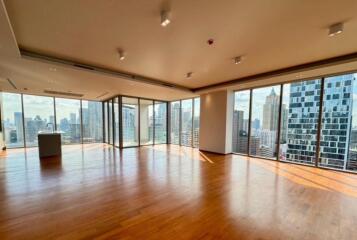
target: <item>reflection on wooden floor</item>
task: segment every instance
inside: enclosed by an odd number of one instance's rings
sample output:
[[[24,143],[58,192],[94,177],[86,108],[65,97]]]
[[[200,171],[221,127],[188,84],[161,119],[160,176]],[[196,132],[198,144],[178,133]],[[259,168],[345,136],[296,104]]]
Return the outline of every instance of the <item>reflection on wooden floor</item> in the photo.
[[[0,239],[209,239],[357,239],[357,175],[331,171],[278,162],[231,155],[226,156],[200,152],[195,149],[170,145],[162,145],[125,149],[121,151],[104,144],[63,146],[63,159],[51,158],[39,161],[37,149],[15,149],[2,152],[0,158]]]

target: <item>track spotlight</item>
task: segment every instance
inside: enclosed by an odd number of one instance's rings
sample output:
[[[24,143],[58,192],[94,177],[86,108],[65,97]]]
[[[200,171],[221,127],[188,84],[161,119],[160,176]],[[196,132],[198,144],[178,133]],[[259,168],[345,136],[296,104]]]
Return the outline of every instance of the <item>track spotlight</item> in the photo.
[[[169,12],[167,11],[162,11],[161,14],[161,26],[166,27],[170,22],[169,16]]]
[[[344,27],[343,23],[338,23],[331,25],[329,28],[329,36],[334,36],[343,32],[343,27]]]
[[[121,60],[121,61],[125,59],[125,53],[121,50],[118,51],[119,56],[119,60]]]
[[[241,63],[242,59],[242,57],[240,56],[234,58],[234,63],[237,64]]]

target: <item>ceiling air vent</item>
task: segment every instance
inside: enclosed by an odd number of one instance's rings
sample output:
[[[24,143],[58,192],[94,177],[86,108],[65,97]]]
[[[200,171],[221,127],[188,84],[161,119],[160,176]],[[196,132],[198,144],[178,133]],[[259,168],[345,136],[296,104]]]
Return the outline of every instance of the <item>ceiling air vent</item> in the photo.
[[[104,93],[96,97],[97,99],[102,97],[108,94],[110,92],[104,92]]]
[[[92,70],[90,71],[96,70],[94,68],[89,66],[75,63],[74,62],[73,66],[76,67],[88,70]]]
[[[44,93],[58,95],[60,95],[74,97],[81,97],[85,96],[83,94],[68,92],[63,92],[48,90],[44,90]]]
[[[8,83],[15,89],[17,90],[18,89],[14,83],[8,78],[7,79]]]

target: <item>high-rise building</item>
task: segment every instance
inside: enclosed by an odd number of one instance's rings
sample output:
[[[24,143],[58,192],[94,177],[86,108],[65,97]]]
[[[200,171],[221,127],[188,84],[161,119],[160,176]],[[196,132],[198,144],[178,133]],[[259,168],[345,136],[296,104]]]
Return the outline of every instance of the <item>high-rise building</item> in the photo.
[[[327,78],[325,79],[320,143],[320,155],[319,166],[329,167],[347,170],[355,164],[353,157],[357,155],[350,151],[348,146],[352,112],[352,89],[353,74],[346,75]],[[317,130],[319,116],[320,90],[321,84],[320,80],[314,80],[295,83],[290,84],[289,115],[287,132],[287,137],[286,160],[291,161],[312,164],[315,162]]]
[[[281,160],[284,160],[309,164],[314,162],[316,151],[316,137],[319,114],[320,84],[321,84],[320,80],[310,80],[312,81],[307,81],[291,83],[290,86],[288,121],[287,127],[286,154],[281,154]],[[285,145],[281,144],[280,149]]]
[[[263,106],[263,123],[262,128],[266,130],[275,131],[278,129],[278,125],[279,105],[279,101],[280,101],[279,97],[280,96],[275,93],[274,88],[272,88],[270,95],[267,96],[265,102]]]
[[[233,131],[232,138],[233,136],[232,151],[235,152],[240,153],[244,153],[244,154],[248,152],[248,145],[247,147],[248,141],[248,126],[245,126],[244,122],[249,122],[248,120],[244,120],[244,111],[239,110],[235,110],[234,112],[233,119]]]
[[[320,165],[322,166],[336,168],[346,170],[350,169],[349,152],[349,144],[352,115],[353,93],[353,89],[352,85],[354,78],[354,74],[345,75],[327,78],[325,80],[322,119],[321,132],[320,155]]]
[[[16,133],[16,137],[18,142],[22,142],[23,140],[23,122],[22,113],[20,112],[14,112],[14,118]]]
[[[285,144],[287,140],[287,136],[288,118],[288,110],[285,104],[282,104],[281,113],[281,130],[280,135],[281,133],[280,142],[281,144]]]

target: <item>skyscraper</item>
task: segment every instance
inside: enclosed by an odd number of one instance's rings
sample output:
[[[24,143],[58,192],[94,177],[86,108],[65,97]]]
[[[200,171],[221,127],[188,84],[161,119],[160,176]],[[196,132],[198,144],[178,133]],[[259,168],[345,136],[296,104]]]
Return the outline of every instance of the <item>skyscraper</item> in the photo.
[[[267,96],[265,102],[263,106],[263,124],[262,128],[266,130],[275,131],[277,130],[278,126],[279,105],[279,101],[280,101],[279,97],[275,92],[273,87],[270,94],[270,95]]]
[[[233,119],[233,142],[232,147],[233,152],[243,153],[247,153],[248,135],[248,129],[245,129],[244,120],[244,111],[239,110],[235,110],[234,112]]]
[[[23,124],[22,113],[20,112],[14,112],[14,119],[16,131],[16,137],[18,142],[22,142],[23,140]]]

